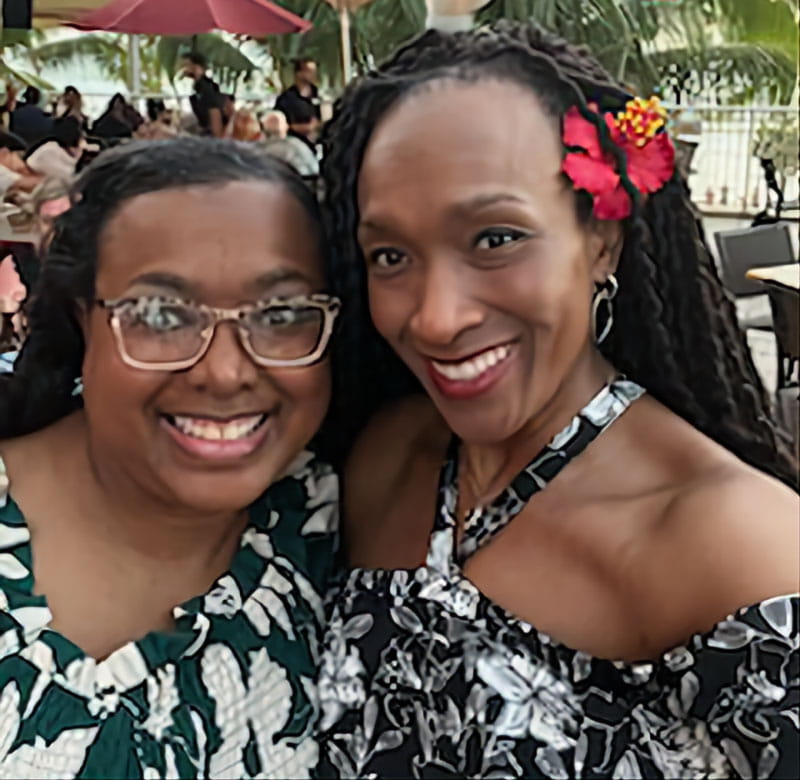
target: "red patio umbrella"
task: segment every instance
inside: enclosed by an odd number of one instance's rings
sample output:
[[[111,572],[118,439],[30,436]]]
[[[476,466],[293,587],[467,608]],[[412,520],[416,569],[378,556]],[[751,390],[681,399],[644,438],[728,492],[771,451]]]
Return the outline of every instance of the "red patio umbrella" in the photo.
[[[112,0],[108,4],[80,18],[73,24],[83,29],[93,29],[128,33],[184,36],[217,30],[253,36],[301,32],[311,28],[311,23],[268,0]]]

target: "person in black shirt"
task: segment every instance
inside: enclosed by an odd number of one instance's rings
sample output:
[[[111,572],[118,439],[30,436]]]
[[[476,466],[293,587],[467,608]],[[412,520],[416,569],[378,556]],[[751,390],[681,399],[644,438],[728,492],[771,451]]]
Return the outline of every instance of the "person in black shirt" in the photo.
[[[202,134],[217,137],[222,137],[224,128],[223,109],[223,99],[218,84],[211,79],[206,72],[208,67],[207,58],[198,52],[190,52],[183,57],[183,76],[193,79],[195,87],[194,94],[191,99],[191,104]]]
[[[297,101],[290,106],[286,115],[289,126],[288,136],[296,138],[301,141],[316,155],[315,132],[319,123],[316,118],[310,105],[302,101]]]
[[[40,90],[32,86],[28,86],[23,94],[23,102],[14,109],[10,116],[10,128],[11,132],[21,137],[29,146],[34,144],[51,134],[53,118],[40,108],[41,96]]]
[[[294,85],[285,90],[278,98],[275,104],[275,109],[281,111],[289,118],[297,113],[308,113],[301,110],[299,106],[309,108],[316,123],[320,122],[321,118],[320,103],[317,85],[317,66],[313,59],[304,58],[295,61]]]

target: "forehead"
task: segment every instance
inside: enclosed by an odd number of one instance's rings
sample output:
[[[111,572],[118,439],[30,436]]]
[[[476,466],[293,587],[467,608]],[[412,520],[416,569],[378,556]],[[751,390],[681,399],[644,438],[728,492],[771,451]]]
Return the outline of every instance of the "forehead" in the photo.
[[[532,187],[557,186],[562,155],[558,120],[547,113],[533,91],[511,82],[487,79],[474,83],[446,80],[430,83],[402,100],[379,122],[367,146],[359,176],[359,202],[362,210],[391,189],[424,187],[429,198],[448,191],[463,195],[464,189],[481,188],[491,185],[528,190]]]
[[[188,286],[210,301],[248,298],[256,279],[280,270],[300,272],[316,285],[321,284],[322,266],[318,227],[298,200],[282,184],[265,182],[235,182],[230,184],[165,190],[138,196],[125,203],[109,222],[100,237],[97,288],[104,296],[121,295],[132,281],[143,275],[164,274],[186,280]]]

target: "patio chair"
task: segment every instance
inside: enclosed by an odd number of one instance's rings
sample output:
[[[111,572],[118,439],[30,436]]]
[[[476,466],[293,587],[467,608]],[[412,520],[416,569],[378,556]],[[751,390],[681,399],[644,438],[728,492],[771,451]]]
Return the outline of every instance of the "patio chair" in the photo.
[[[794,371],[800,360],[800,291],[795,290],[775,285],[769,285],[768,290],[778,354],[778,390],[798,383],[793,380]]]
[[[792,246],[788,227],[784,222],[732,231],[721,231],[714,234],[719,254],[723,284],[734,296],[738,303],[745,301],[763,301],[766,305],[765,288],[763,283],[745,278],[747,269],[798,262]],[[772,330],[772,318],[768,310],[752,312],[739,311],[739,322],[741,329]]]

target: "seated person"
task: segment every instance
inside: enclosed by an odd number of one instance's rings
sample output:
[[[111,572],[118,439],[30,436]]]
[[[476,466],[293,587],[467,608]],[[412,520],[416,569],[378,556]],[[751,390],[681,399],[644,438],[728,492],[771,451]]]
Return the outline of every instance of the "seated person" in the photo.
[[[23,101],[11,112],[9,130],[24,140],[26,147],[35,144],[51,134],[53,118],[40,107],[41,99],[41,93],[39,89],[33,86],[28,86],[23,93]]]
[[[79,158],[81,157],[84,137],[79,120],[70,114],[59,118],[54,121],[52,135],[28,152],[26,163],[36,173],[69,181],[74,176]]]
[[[92,135],[101,138],[111,141],[117,141],[131,138],[136,128],[141,125],[142,120],[121,94],[117,93],[111,99],[105,111],[95,122],[92,127]]]

